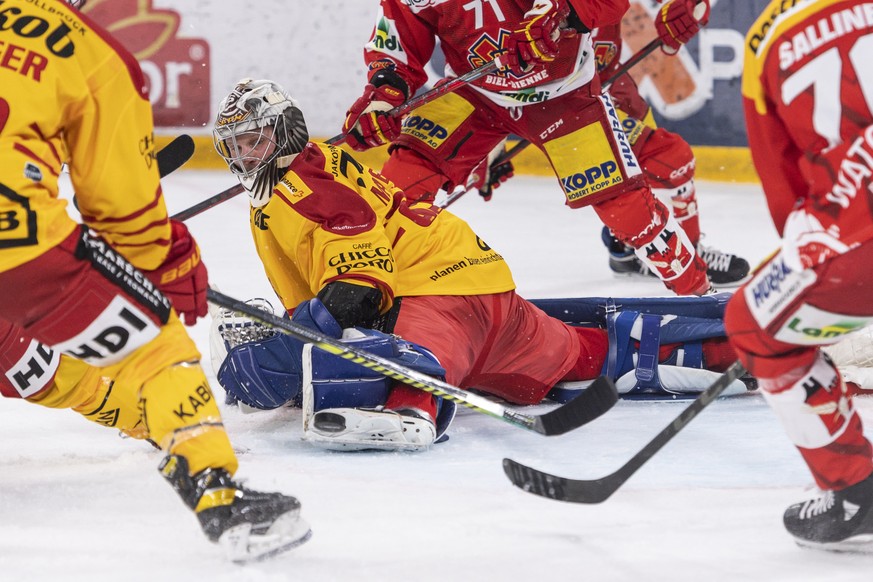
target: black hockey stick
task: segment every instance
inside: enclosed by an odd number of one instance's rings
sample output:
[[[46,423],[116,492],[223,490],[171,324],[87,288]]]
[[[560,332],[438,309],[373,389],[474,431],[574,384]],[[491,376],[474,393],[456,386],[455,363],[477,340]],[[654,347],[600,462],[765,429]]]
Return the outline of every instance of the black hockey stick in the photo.
[[[182,134],[173,139],[163,148],[156,152],[155,157],[157,163],[160,178],[163,178],[177,170],[191,159],[195,150],[195,144],[193,139],[190,135]],[[79,211],[78,198],[74,194],[72,201],[75,208]]]
[[[195,144],[193,139],[190,135],[182,134],[175,138],[164,147],[156,153],[156,158],[160,177],[163,178],[177,170],[190,160],[195,151]]]
[[[618,394],[613,383],[606,378],[599,378],[583,393],[569,402],[541,415],[529,415],[508,408],[500,404],[372,353],[341,342],[312,329],[264,311],[209,288],[207,295],[209,302],[226,309],[237,312],[305,342],[311,343],[322,350],[366,367],[376,372],[416,388],[450,400],[518,427],[547,436],[563,434],[596,419],[610,409],[618,401]]]
[[[561,477],[542,472],[507,458],[503,462],[504,471],[512,483],[525,491],[547,498],[574,503],[594,504],[603,502],[622,486],[629,478],[677,434],[732,383],[747,371],[738,360],[733,364],[708,388],[695,399],[685,410],[626,463],[614,473],[598,479],[590,480],[580,480]]]
[[[173,215],[171,218],[175,220],[184,221],[198,215],[207,210],[223,202],[232,198],[245,191],[244,187],[238,183],[217,194]]]

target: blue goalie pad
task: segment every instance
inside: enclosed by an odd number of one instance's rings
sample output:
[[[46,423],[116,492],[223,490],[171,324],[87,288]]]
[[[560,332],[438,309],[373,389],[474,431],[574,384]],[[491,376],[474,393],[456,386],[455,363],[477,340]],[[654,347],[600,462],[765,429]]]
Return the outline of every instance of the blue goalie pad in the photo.
[[[249,406],[260,409],[274,409],[289,403],[299,406],[301,401],[302,369],[301,356],[304,343],[287,334],[278,334],[269,338],[242,344],[230,349],[217,374],[218,383],[226,390],[229,399],[235,399]],[[291,321],[315,330],[334,338],[339,338],[343,332],[320,300],[316,298],[301,303],[294,311]]]
[[[625,398],[637,396],[662,396],[676,392],[664,383],[659,373],[659,366],[669,365],[675,368],[703,369],[703,340],[725,337],[723,315],[730,294],[725,293],[706,297],[636,298],[593,298],[537,300],[533,302],[549,314],[572,325],[605,329],[608,334],[609,350],[601,373],[616,381],[625,376],[632,376],[633,387],[621,394]],[[549,398],[561,402],[571,399],[577,392],[556,388],[549,394]],[[680,344],[667,360],[659,363],[659,352],[661,344]],[[670,378],[677,378],[674,371]]]
[[[641,313],[664,315],[681,315],[681,316],[723,320],[726,306],[731,294],[727,292],[699,297],[628,298],[591,297],[584,298],[536,299],[529,301],[549,315],[571,325],[606,328],[607,314],[622,311],[634,311]]]
[[[261,341],[246,343],[231,349],[218,371],[217,378],[219,383],[229,395],[251,407],[267,410],[277,408],[291,402],[296,405],[300,405],[301,371],[301,358],[302,344],[292,338],[281,334]]]
[[[313,399],[313,411],[335,408],[373,408],[385,404],[391,387],[395,381],[365,367],[338,356],[313,348],[311,358]],[[342,339],[344,343],[396,362],[401,365],[433,377],[445,378],[445,370],[428,350],[414,343],[370,329],[355,328],[358,337]],[[438,409],[436,421],[437,439],[445,432],[454,416],[457,406],[452,402],[438,398]]]

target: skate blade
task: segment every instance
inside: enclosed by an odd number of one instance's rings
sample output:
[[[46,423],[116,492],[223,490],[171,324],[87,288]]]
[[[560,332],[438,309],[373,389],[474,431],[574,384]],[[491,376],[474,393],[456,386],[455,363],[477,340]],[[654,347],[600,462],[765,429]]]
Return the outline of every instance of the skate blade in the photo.
[[[845,540],[839,542],[825,543],[818,543],[795,539],[797,545],[804,548],[837,553],[868,554],[873,554],[873,534],[864,534]]]
[[[268,530],[262,534],[252,534],[252,524],[246,523],[227,529],[218,540],[229,560],[237,564],[263,561],[301,545],[308,541],[312,537],[312,532],[308,523],[299,517],[298,509],[286,513],[277,518]]]

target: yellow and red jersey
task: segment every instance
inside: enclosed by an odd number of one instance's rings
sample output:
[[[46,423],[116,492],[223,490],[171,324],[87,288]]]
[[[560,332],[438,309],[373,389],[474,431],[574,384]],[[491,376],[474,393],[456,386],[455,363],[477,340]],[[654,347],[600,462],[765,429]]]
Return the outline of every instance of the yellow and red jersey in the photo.
[[[161,265],[169,249],[170,230],[155,160],[152,113],[142,72],[134,57],[98,25],[60,1],[4,0],[0,6],[0,127],[0,272],[27,262],[62,241],[76,225],[66,212],[66,201],[58,198],[58,180],[63,164],[67,163],[83,220],[138,267],[149,271]]]
[[[873,172],[873,77],[870,60],[873,50],[873,18],[869,4],[858,0],[819,0],[815,2],[791,2],[773,0],[747,33],[742,90],[750,150],[765,192],[775,226],[782,235],[788,215],[797,207],[804,206],[835,236],[849,244],[873,238],[873,212],[866,200],[870,194]]]
[[[511,274],[502,256],[481,240],[463,220],[428,203],[408,201],[402,192],[380,174],[361,164],[343,149],[310,142],[292,163],[265,206],[251,209],[251,229],[256,247],[270,281],[286,309],[292,309],[302,301],[312,298],[327,284],[337,280],[378,288],[383,292],[383,312],[391,307],[393,297],[433,295],[477,295],[505,292],[515,288]]]

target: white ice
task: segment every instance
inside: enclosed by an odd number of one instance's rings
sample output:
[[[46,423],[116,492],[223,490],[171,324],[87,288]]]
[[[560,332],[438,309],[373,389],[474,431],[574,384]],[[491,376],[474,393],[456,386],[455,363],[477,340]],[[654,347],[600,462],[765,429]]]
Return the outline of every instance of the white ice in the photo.
[[[0,580],[269,581],[556,580],[697,582],[701,580],[868,582],[873,571],[873,557],[829,554],[799,549],[780,525],[783,508],[807,494],[812,478],[760,396],[751,394],[715,402],[610,499],[599,505],[573,505],[539,498],[512,487],[502,472],[501,461],[506,456],[546,471],[575,478],[597,478],[617,469],[681,411],[687,402],[621,402],[603,418],[564,436],[542,437],[467,410],[460,413],[450,432],[452,439],[424,453],[343,454],[318,451],[302,443],[299,412],[285,410],[248,415],[225,409],[225,423],[241,459],[241,475],[252,487],[283,490],[298,496],[315,533],[309,543],[272,561],[242,567],[228,564],[200,532],[195,519],[155,470],[161,455],[142,442],[122,439],[68,411],[55,411],[8,399],[0,403]],[[567,210],[554,180],[519,176],[498,190],[487,204],[471,193],[452,207],[510,262],[521,294],[528,297],[623,296],[666,295],[658,283],[614,277],[608,269],[597,218],[591,210]],[[248,235],[246,199],[239,197],[189,221],[210,270],[211,279],[224,292],[239,298],[273,297]],[[705,242],[759,262],[778,243],[757,185],[699,184]],[[170,211],[178,211],[233,184],[226,172],[179,171],[164,182]],[[191,330],[199,346],[208,355],[208,322]],[[867,424],[873,426],[873,402],[858,400]]]

